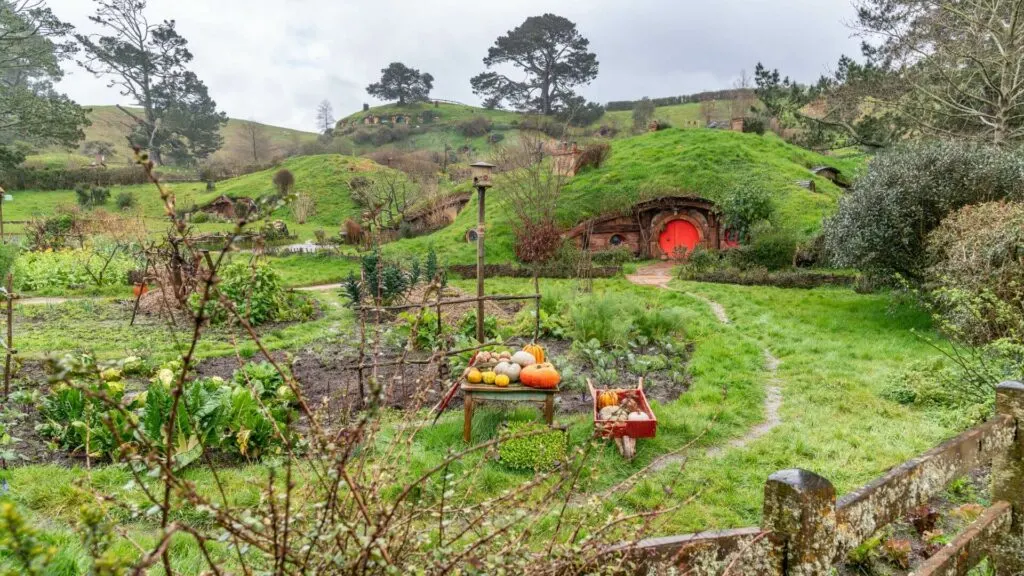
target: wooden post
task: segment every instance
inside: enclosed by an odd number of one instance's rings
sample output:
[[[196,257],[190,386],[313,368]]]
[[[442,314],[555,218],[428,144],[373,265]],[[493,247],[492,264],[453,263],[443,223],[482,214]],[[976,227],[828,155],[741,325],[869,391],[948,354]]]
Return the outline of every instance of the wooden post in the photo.
[[[997,456],[993,461],[992,483],[993,501],[1006,501],[1012,506],[1012,523],[1007,546],[1024,547],[1024,384],[1017,382],[1004,382],[997,387],[996,400],[996,410],[999,415],[1012,416],[1016,421],[1016,435],[1014,445],[1007,451]],[[997,549],[995,556],[996,572],[999,576],[1019,575],[1024,571],[1024,560],[1020,551]]]
[[[831,572],[836,552],[836,492],[834,486],[826,479],[812,472],[795,469],[778,472],[770,476],[765,486],[765,492],[762,529],[770,533],[770,539],[776,552],[771,561],[778,569],[774,573],[790,576],[827,576]]]
[[[485,194],[486,188],[483,186],[477,186],[478,196],[477,259],[477,295],[478,299],[477,318],[477,339],[480,344],[485,343],[484,324],[485,303],[483,299],[484,295],[484,282],[485,274],[484,270],[485,254],[485,246],[484,242],[485,230]]]
[[[13,303],[14,299],[13,286],[13,276],[8,272],[6,281],[7,291],[7,296],[6,319],[7,323],[6,332],[6,351],[4,367],[4,394],[5,400],[9,395],[11,376],[11,371],[12,357],[14,353],[13,346]]]

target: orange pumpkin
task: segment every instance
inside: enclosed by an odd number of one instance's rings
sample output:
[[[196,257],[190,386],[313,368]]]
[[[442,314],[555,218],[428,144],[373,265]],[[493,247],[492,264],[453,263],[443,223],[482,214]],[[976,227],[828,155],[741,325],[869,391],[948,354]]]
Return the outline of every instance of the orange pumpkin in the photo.
[[[539,389],[556,389],[561,381],[561,377],[557,370],[549,363],[531,365],[523,369],[520,375],[520,382],[526,386]]]
[[[606,390],[598,393],[598,397],[597,402],[599,410],[611,406],[618,406],[620,401],[618,394],[614,391],[610,390]]]
[[[534,356],[538,364],[539,363],[545,363],[545,353],[542,347],[536,344],[531,344],[524,347],[522,350]]]
[[[139,297],[148,293],[148,285],[144,283],[140,283],[133,286],[133,293],[135,297]]]

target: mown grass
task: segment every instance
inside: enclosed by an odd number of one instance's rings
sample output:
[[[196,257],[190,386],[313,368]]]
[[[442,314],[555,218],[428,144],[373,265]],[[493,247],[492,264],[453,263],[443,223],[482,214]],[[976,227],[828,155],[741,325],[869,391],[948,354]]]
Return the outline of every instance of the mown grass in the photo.
[[[667,121],[675,128],[705,128],[706,117],[701,113],[701,103],[687,103],[678,105],[657,107],[651,119]],[[607,112],[595,125],[610,125],[627,132],[633,128],[633,110]],[[714,110],[711,116],[713,121],[726,122],[732,120],[732,102],[725,100],[715,100],[714,105]]]

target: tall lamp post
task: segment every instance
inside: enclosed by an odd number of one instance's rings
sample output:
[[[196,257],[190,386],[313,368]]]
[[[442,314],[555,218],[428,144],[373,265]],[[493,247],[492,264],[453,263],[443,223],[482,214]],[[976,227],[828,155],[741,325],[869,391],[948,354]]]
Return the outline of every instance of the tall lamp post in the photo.
[[[470,165],[474,185],[478,194],[477,254],[477,295],[478,299],[477,318],[477,339],[480,344],[485,343],[484,326],[484,317],[485,307],[484,294],[485,230],[485,191],[492,186],[491,176],[496,166],[492,164],[480,161]]]

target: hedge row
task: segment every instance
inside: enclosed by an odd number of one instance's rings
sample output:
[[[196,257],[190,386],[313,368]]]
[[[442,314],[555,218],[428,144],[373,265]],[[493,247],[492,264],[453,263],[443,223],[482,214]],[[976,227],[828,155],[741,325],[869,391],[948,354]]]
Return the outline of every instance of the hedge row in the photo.
[[[770,272],[765,269],[747,270],[743,271],[731,268],[720,269],[685,275],[684,280],[709,283],[730,284],[749,286],[766,286],[782,288],[799,288],[808,289],[828,286],[833,287],[858,287],[858,276],[844,275],[824,272],[804,271],[782,271]]]
[[[65,190],[72,189],[82,183],[105,187],[120,185],[135,185],[147,183],[148,179],[145,173],[140,167],[132,167],[97,169],[96,168],[48,169],[19,168],[0,174],[0,185],[8,190]]]
[[[504,264],[485,265],[484,272],[486,277],[532,278],[534,274],[534,269],[530,267]],[[549,266],[538,269],[538,277],[567,279],[578,277],[579,273],[576,269],[569,270],[564,267]],[[619,276],[622,272],[622,266],[604,266],[591,268],[587,275],[593,278],[611,278]],[[475,265],[453,265],[448,267],[449,273],[465,278],[475,278],[477,270]]]
[[[670,106],[691,103],[697,103],[708,100],[732,100],[742,95],[748,97],[753,96],[753,90],[749,89],[731,89],[727,90],[712,91],[686,95],[651,99],[655,107]],[[606,111],[631,111],[640,101],[636,100],[634,101],[615,101],[609,102],[606,106]]]

